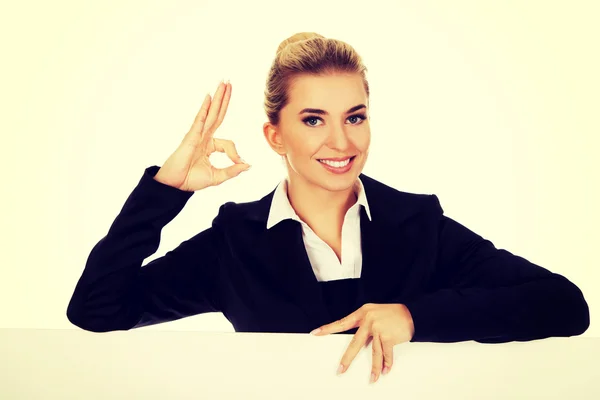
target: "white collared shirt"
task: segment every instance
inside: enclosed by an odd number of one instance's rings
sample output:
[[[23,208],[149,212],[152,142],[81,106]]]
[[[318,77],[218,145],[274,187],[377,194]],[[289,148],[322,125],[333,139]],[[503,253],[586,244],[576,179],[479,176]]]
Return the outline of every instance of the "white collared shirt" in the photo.
[[[286,219],[291,219],[299,222],[302,227],[304,245],[314,273],[319,282],[361,277],[362,266],[361,233],[360,226],[360,206],[364,207],[368,217],[371,221],[371,214],[362,182],[359,177],[354,186],[354,192],[357,196],[357,202],[349,208],[345,216],[342,228],[341,253],[341,263],[338,259],[333,249],[315,234],[313,230],[303,221],[299,217],[291,205],[287,196],[287,179],[282,180],[275,190],[273,197],[267,222],[267,230]]]

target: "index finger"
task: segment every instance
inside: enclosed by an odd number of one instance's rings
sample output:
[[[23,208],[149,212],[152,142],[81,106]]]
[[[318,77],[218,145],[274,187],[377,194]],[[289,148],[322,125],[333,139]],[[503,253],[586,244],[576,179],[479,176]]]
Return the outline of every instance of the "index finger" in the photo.
[[[319,336],[335,333],[343,332],[353,328],[357,327],[360,322],[360,318],[358,314],[360,310],[358,310],[339,320],[329,324],[320,327],[312,331],[311,334]]]

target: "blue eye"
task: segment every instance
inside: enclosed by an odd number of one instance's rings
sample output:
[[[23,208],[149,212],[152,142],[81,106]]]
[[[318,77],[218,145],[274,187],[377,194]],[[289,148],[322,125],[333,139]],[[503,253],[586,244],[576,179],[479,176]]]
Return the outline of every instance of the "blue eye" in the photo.
[[[356,114],[349,117],[348,116],[348,120],[353,119],[359,118],[361,120],[359,121],[354,123],[350,123],[353,125],[357,125],[361,124],[365,119],[366,121],[366,115],[364,114]],[[305,118],[304,117],[303,122],[309,126],[319,126],[315,123],[309,123],[308,121],[314,120],[318,121],[322,121],[323,120],[319,117],[313,116],[309,116]]]
[[[320,118],[312,116],[310,117],[306,117],[308,118],[303,119],[303,122],[306,124],[308,121],[313,120],[320,120]],[[312,126],[317,126],[314,124],[310,124],[310,123],[307,125]]]
[[[348,119],[353,118],[359,118],[361,119],[360,122],[356,123],[357,124],[361,123],[366,119],[366,115],[362,114],[355,114],[357,115],[353,115],[348,118]]]

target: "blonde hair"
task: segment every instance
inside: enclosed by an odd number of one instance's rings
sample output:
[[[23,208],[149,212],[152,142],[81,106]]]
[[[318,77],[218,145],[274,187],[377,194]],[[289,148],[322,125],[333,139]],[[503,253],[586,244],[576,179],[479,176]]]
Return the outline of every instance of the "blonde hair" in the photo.
[[[280,43],[274,60],[271,66],[266,83],[264,108],[270,123],[276,126],[279,122],[281,109],[289,102],[288,92],[293,78],[301,74],[322,75],[339,72],[346,73],[358,73],[362,77],[367,97],[369,96],[369,87],[366,77],[367,70],[360,57],[353,47],[343,41],[327,38],[317,33],[311,32],[301,32],[293,35]]]

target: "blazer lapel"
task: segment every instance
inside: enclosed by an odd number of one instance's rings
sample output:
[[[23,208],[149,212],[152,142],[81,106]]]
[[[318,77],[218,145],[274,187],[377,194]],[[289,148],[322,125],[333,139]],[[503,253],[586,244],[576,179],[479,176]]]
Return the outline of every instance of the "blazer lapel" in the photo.
[[[303,240],[301,226],[297,221],[289,220],[284,220],[265,232],[262,250],[268,255],[265,267],[275,279],[282,293],[287,296],[295,304],[299,306],[315,328],[329,322],[330,317],[322,295],[321,289],[312,269]]]
[[[361,231],[362,264],[361,281],[363,292],[362,303],[381,303],[387,294],[397,283],[393,273],[393,268],[389,265],[391,260],[395,259],[396,247],[390,247],[389,238],[384,226],[374,221],[370,221],[363,208],[361,208],[361,215],[360,219]]]
[[[360,303],[384,303],[390,300],[400,301],[418,289],[420,282],[414,274],[419,274],[418,267],[419,241],[418,236],[413,233],[419,226],[413,226],[410,217],[419,211],[415,205],[415,201],[367,176],[360,174],[364,186],[373,220],[369,220],[364,207],[360,207],[361,243],[363,261],[361,279]],[[333,322],[323,298],[320,286],[311,267],[302,236],[302,227],[296,220],[283,220],[267,231],[266,223],[274,191],[260,200],[245,206],[246,217],[261,225],[258,244],[259,248],[253,250],[253,254],[259,254],[262,261],[261,268],[272,278],[271,282],[286,297],[303,311],[312,325],[316,327]]]
[[[412,287],[415,283],[414,275],[419,246],[414,237],[410,234],[411,228],[406,229],[410,224],[411,207],[399,198],[387,193],[388,188],[361,174],[373,220],[369,220],[365,210],[361,207],[360,223],[361,227],[361,245],[363,256],[361,279],[363,303],[385,303],[392,299],[396,302],[412,292]]]

